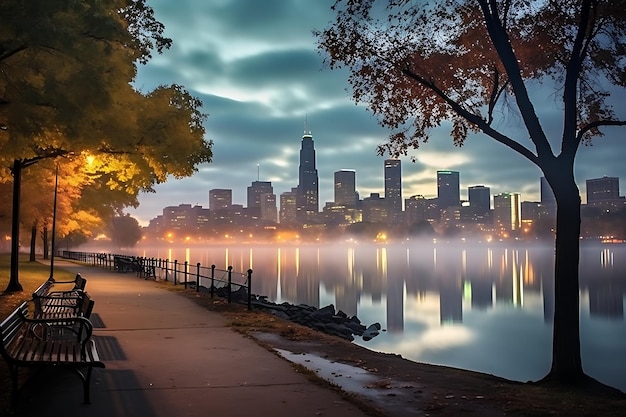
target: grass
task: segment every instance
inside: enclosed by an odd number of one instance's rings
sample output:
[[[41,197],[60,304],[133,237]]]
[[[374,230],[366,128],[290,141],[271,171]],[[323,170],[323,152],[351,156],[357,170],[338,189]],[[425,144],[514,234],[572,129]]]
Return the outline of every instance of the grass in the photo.
[[[19,259],[19,281],[24,290],[20,292],[5,293],[4,291],[8,285],[10,276],[10,254],[0,254],[0,297],[0,321],[4,320],[16,307],[24,301],[32,299],[32,294],[50,275],[50,266],[39,262],[29,262],[29,255],[21,255]],[[9,370],[3,359],[0,364],[0,416],[9,415],[9,405],[11,390],[11,382]],[[72,280],[74,277],[73,273],[55,268],[54,273],[55,278],[62,281]]]

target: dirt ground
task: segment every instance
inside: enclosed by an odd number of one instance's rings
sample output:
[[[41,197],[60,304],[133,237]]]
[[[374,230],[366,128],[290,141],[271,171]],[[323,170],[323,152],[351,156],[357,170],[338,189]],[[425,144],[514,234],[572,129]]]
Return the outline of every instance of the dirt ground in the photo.
[[[475,372],[414,362],[395,355],[375,352],[336,337],[330,336],[259,311],[247,311],[243,305],[231,304],[196,293],[182,292],[208,309],[221,312],[229,319],[232,327],[254,339],[260,344],[271,350],[283,350],[303,355],[313,355],[338,364],[345,364],[364,369],[373,378],[365,388],[387,393],[374,400],[371,395],[345,394],[373,416],[403,417],[408,415],[423,416],[479,416],[483,417],[500,416],[566,416],[570,417],[595,416],[626,416],[626,394],[591,379],[576,386],[564,386],[553,382],[521,383]],[[313,382],[329,385],[329,389],[341,389],[341,384],[330,384],[316,376],[305,363],[302,372],[309,372]]]

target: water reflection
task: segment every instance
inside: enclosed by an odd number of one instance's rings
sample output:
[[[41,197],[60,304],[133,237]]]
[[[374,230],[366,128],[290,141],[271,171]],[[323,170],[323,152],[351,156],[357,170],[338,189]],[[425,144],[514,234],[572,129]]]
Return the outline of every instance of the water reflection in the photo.
[[[540,379],[550,367],[552,319],[554,309],[553,246],[514,247],[496,246],[446,246],[436,245],[344,246],[229,247],[145,248],[138,255],[184,259],[193,264],[216,265],[219,269],[231,265],[234,271],[253,269],[253,293],[265,295],[272,301],[319,306],[330,304],[349,315],[356,315],[366,324],[380,322],[387,332],[369,342],[355,342],[375,350],[398,353],[409,359],[476,370],[523,381]],[[626,247],[622,245],[582,247],[580,261],[581,314],[581,345],[585,370],[602,381],[626,391],[626,365],[622,359],[626,353],[624,310]]]

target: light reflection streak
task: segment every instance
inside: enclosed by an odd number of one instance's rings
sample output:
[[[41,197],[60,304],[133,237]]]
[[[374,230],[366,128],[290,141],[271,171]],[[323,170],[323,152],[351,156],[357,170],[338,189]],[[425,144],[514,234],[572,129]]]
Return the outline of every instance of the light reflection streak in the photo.
[[[463,249],[461,259],[462,257],[462,272],[465,277],[467,274],[467,253],[466,249]]]
[[[353,247],[349,247],[348,250],[347,260],[348,274],[349,282],[355,283],[355,273],[354,269],[355,261],[355,252]]]
[[[279,247],[277,248],[276,265],[277,270],[276,283],[277,302],[283,301],[282,300],[281,276],[282,271],[281,266],[282,268],[282,263],[281,261],[282,257],[281,252],[281,248]]]
[[[609,248],[605,248],[601,251],[600,256],[600,262],[602,269],[612,269],[613,267],[613,253]]]

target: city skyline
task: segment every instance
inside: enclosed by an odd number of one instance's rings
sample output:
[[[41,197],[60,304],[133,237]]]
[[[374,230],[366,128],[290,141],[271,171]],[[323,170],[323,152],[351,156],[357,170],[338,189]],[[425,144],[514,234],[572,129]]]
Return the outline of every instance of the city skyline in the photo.
[[[390,155],[376,155],[376,146],[385,142],[390,132],[379,127],[374,116],[363,107],[352,103],[345,70],[331,71],[324,63],[324,57],[318,53],[311,30],[325,28],[332,17],[331,0],[308,2],[289,0],[260,2],[244,0],[236,2],[210,2],[150,0],[156,16],[165,26],[165,34],[174,40],[172,49],[154,57],[148,65],[140,66],[135,84],[143,92],[162,84],[176,83],[183,85],[204,102],[203,110],[210,115],[206,121],[207,137],[215,142],[213,163],[200,166],[198,172],[190,178],[168,181],[155,187],[156,192],[139,195],[140,207],[125,210],[144,225],[165,206],[183,203],[206,205],[208,189],[231,188],[233,203],[246,204],[246,189],[253,180],[271,181],[277,196],[297,186],[294,176],[298,171],[298,146],[304,129],[311,132],[316,142],[320,210],[323,202],[334,200],[334,172],[344,169],[357,171],[357,188],[362,198],[372,193],[384,194],[382,164]],[[525,200],[539,201],[541,172],[527,160],[482,135],[472,135],[461,149],[454,147],[447,124],[433,132],[431,140],[401,159],[403,175],[403,199],[412,195],[437,196],[436,184],[431,180],[439,169],[463,172],[462,184],[475,185],[482,184],[491,189],[491,193],[520,192]],[[625,178],[623,128],[606,128],[604,137],[595,139],[594,146],[582,146],[578,155],[575,175],[585,202],[586,179],[609,176]],[[559,98],[547,83],[530,87],[542,122],[556,147],[562,124]],[[501,115],[495,122],[513,137],[528,137],[519,116],[514,113]],[[626,94],[622,89],[612,99],[618,116],[624,118]],[[467,189],[463,188],[460,195],[467,200]]]
[[[509,224],[516,218],[521,219],[521,204],[529,202],[550,205],[556,204],[553,194],[546,191],[536,200],[524,199],[522,193],[516,191],[492,193],[490,188],[480,184],[464,184],[460,181],[461,172],[441,169],[433,180],[442,196],[444,203],[439,209],[456,206],[466,203],[475,208],[478,213],[487,214],[491,209],[496,217],[501,216],[498,212],[504,207],[509,211],[514,211],[503,215]],[[278,194],[274,193],[272,182],[255,180],[247,188],[247,204],[241,204],[232,200],[233,189],[217,188],[206,191],[208,205],[184,202],[162,207],[162,211],[168,208],[186,206],[212,209],[213,204],[219,210],[227,210],[232,206],[240,206],[244,208],[260,208],[262,196],[269,200],[269,204],[275,204],[276,212],[272,217],[278,219],[276,223],[282,223],[279,212],[284,210],[283,201],[286,197],[293,196],[293,202],[286,201],[285,205],[293,205],[293,212],[297,208],[296,196],[298,187],[294,187],[289,191]],[[373,193],[365,195],[358,192],[358,187],[354,189],[358,172],[354,170],[339,170],[334,172],[334,200],[320,201],[318,213],[322,213],[325,204],[332,203],[349,206],[372,196],[385,200],[384,193]],[[590,205],[617,199],[621,201],[625,198],[620,192],[619,177],[603,176],[604,177],[586,179],[585,182],[592,196],[585,195],[585,200],[589,199]],[[402,176],[391,181],[390,190],[394,191],[393,200],[384,204],[393,212],[397,204],[395,191],[402,188]],[[402,213],[406,212],[406,201],[414,197],[422,197],[435,200],[441,205],[439,196],[409,195],[402,194]],[[384,160],[382,180],[387,180],[389,162],[394,160]],[[545,181],[543,176],[537,179],[538,187],[543,189]],[[458,204],[450,203],[455,196],[459,196]],[[400,165],[394,165],[392,169],[397,173]],[[162,214],[158,212],[151,220]],[[519,228],[521,224],[516,224],[514,228]],[[466,198],[462,197],[465,189]],[[590,183],[596,184],[592,189]]]

